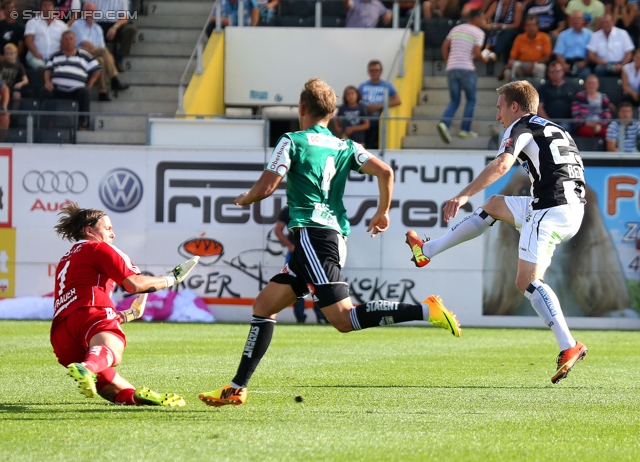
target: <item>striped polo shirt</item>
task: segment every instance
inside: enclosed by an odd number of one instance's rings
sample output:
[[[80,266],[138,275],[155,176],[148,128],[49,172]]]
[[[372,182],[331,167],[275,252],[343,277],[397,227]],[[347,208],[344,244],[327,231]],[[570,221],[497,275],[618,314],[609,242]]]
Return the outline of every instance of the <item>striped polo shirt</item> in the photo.
[[[475,71],[473,52],[475,46],[482,48],[486,34],[479,27],[466,23],[454,27],[449,33],[447,37],[450,41],[450,46],[448,59],[446,65],[446,71],[455,70],[468,70]]]
[[[51,71],[51,82],[58,90],[70,92],[85,86],[90,77],[95,73],[102,71],[98,61],[85,51],[76,49],[74,54],[70,56],[65,55],[61,50],[52,55],[46,65],[45,71]]]
[[[637,152],[637,143],[640,136],[640,124],[637,120],[624,127],[623,132],[621,132],[619,120],[608,125],[606,136],[606,140],[615,141],[619,151],[624,152]],[[623,147],[619,146],[623,140]]]

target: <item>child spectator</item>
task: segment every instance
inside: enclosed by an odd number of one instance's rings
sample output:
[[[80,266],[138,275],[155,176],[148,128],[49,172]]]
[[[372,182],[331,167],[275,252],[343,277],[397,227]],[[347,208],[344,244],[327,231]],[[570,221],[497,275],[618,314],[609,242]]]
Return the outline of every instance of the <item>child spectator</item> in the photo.
[[[599,79],[595,74],[591,74],[586,78],[584,86],[586,91],[576,93],[572,106],[572,116],[576,123],[574,131],[576,136],[605,138],[607,125],[611,117],[610,101],[607,95],[599,92]]]
[[[360,93],[356,87],[350,85],[345,88],[343,95],[344,104],[339,107],[337,114],[339,118],[333,119],[335,132],[344,139],[350,139],[364,145],[365,141],[365,133],[370,127],[370,123],[369,119],[362,119],[367,116],[366,108],[360,103],[361,97]]]
[[[7,43],[4,47],[4,61],[0,61],[0,81],[5,84],[8,90],[11,94],[9,99],[20,99],[22,96],[22,88],[27,85],[28,85],[29,81],[23,65],[16,62],[18,54],[18,48],[12,43]]]

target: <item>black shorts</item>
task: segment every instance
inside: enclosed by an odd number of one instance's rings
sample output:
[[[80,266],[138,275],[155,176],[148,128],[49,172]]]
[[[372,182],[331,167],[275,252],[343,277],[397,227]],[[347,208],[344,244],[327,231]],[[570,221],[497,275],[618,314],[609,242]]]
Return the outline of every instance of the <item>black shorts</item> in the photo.
[[[335,230],[330,229],[309,227],[297,229],[291,237],[295,247],[290,259],[280,272],[271,278],[272,282],[290,285],[297,296],[302,297],[311,292],[314,300],[320,308],[326,307],[349,297],[349,288],[341,274],[341,262],[346,256],[346,249],[345,238]]]

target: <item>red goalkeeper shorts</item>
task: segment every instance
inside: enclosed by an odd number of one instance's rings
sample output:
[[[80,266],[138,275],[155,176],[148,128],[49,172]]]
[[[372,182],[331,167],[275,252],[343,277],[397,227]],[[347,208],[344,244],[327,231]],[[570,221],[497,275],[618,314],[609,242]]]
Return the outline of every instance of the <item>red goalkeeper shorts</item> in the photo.
[[[83,361],[89,349],[89,343],[92,337],[99,333],[109,333],[119,338],[126,346],[126,337],[120,326],[120,322],[114,309],[110,308],[83,307],[73,311],[66,317],[54,319],[51,327],[50,338],[53,349],[59,363],[66,367],[71,363]]]

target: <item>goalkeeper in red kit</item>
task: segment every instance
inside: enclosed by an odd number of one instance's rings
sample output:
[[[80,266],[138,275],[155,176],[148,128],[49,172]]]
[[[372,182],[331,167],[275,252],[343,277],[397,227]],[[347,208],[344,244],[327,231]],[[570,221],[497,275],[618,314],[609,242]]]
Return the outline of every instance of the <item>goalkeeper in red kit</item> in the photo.
[[[70,376],[77,382],[81,393],[91,399],[97,395],[117,404],[138,405],[185,406],[185,400],[175,393],[159,394],[145,387],[135,388],[114,369],[121,361],[127,338],[119,325],[142,317],[148,293],[167,288],[180,283],[197,263],[197,256],[176,267],[168,276],[143,276],[127,255],[111,244],[115,236],[110,219],[105,212],[94,209],[84,209],[73,203],[62,208],[55,230],[61,237],[74,243],[70,250],[62,257],[56,268],[54,310],[50,336],[53,349],[59,363],[66,367]],[[117,283],[130,293],[141,293],[128,310],[116,312],[111,295]]]

